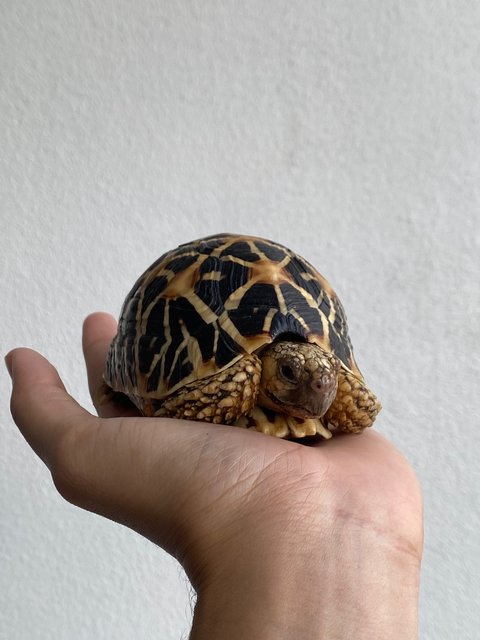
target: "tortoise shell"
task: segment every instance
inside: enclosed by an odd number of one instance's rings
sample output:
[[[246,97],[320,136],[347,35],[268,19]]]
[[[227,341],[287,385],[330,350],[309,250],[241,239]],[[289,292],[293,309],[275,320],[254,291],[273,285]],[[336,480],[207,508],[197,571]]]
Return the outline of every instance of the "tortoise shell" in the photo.
[[[282,336],[318,344],[337,356],[342,365],[361,380],[362,376],[354,360],[344,310],[337,296],[325,278],[308,262],[287,248],[274,242],[256,237],[223,233],[186,243],[166,253],[153,263],[137,281],[126,298],[121,313],[117,334],[110,348],[105,377],[107,384],[126,393],[135,401],[135,397],[162,398],[190,382],[209,376],[231,365],[247,353],[252,353]]]

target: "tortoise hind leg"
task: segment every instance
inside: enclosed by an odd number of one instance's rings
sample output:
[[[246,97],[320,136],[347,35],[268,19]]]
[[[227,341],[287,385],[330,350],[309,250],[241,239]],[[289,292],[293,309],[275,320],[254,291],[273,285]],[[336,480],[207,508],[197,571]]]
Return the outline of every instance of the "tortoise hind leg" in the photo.
[[[250,412],[255,404],[261,377],[261,360],[253,354],[244,356],[227,369],[221,371],[212,376],[191,382],[162,400],[146,399],[143,409],[144,414],[150,416],[159,416],[226,424],[233,424],[240,417]]]
[[[325,424],[329,424],[335,429],[349,433],[360,433],[366,428],[371,426],[380,410],[381,406],[376,397],[367,387],[364,382],[356,377],[349,371],[341,368],[339,373],[338,382],[338,389],[336,397],[334,401],[322,419]]]

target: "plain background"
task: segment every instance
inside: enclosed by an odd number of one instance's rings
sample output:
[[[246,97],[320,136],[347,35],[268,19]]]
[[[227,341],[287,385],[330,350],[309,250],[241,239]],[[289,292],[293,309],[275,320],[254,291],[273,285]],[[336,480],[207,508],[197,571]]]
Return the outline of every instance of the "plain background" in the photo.
[[[357,361],[385,407],[376,425],[413,463],[425,492],[426,537],[421,600],[421,638],[428,640],[475,640],[480,634],[479,390],[480,280],[480,4],[466,0],[248,1],[139,1],[1,0],[0,5],[0,124],[1,350],[27,344],[41,351],[57,366],[72,394],[90,408],[79,341],[83,316],[99,308],[116,314],[133,281],[160,253],[182,242],[224,230],[261,235],[288,245],[316,265],[333,284],[346,307]],[[8,407],[10,385],[6,371],[0,373],[0,471],[1,475],[0,636],[5,640],[176,639],[188,636],[193,598],[186,578],[173,560],[133,532],[69,505],[57,495],[48,473],[13,426]]]

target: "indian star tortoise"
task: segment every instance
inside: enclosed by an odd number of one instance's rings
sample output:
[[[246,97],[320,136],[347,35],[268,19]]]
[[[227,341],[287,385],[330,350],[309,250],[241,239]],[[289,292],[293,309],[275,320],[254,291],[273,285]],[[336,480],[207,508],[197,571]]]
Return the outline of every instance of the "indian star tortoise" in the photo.
[[[116,335],[107,354],[104,378],[109,391],[125,393],[144,416],[165,416],[247,427],[282,438],[299,439],[309,436],[331,437],[333,431],[358,433],[371,426],[380,408],[379,402],[366,385],[354,359],[344,310],[336,294],[323,276],[305,260],[284,246],[261,238],[230,234],[219,234],[184,244],[164,254],[138,279],[124,302]]]

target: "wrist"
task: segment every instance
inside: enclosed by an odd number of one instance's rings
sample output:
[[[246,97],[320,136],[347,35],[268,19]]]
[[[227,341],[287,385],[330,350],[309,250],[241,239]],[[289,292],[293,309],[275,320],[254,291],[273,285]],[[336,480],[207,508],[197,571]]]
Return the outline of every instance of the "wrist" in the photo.
[[[418,598],[420,557],[402,540],[387,535],[376,527],[348,518],[342,519],[337,513],[335,518],[322,518],[322,525],[298,521],[294,531],[285,526],[267,541],[260,527],[257,538],[245,537],[245,546],[238,542],[223,559],[222,568],[210,582],[204,584],[199,591],[191,639],[197,640],[222,638],[260,640],[355,639],[412,640],[417,637]]]
[[[374,555],[357,540],[356,544],[368,558],[359,563],[357,555],[353,560],[340,548],[336,554],[305,558],[281,558],[279,566],[249,566],[245,563],[241,572],[234,572],[224,581],[211,585],[204,592],[199,592],[191,640],[213,640],[227,638],[231,640],[304,640],[326,639],[347,640],[354,637],[358,640],[413,640],[417,637],[418,589],[419,572],[417,568],[399,563],[397,559],[377,551]]]

